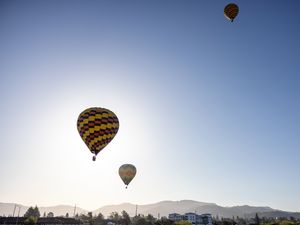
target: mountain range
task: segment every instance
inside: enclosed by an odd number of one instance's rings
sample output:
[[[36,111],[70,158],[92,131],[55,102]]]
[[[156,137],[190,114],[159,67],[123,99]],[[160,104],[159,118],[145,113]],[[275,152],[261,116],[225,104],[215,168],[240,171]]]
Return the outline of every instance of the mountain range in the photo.
[[[292,217],[300,219],[300,212],[289,212],[280,210],[276,210],[266,206],[262,207],[243,205],[244,206],[223,207],[213,203],[207,203],[190,200],[183,200],[179,201],[163,201],[151,204],[139,205],[128,203],[124,203],[116,205],[107,205],[92,211],[93,215],[97,215],[101,213],[106,217],[110,215],[113,212],[121,213],[124,209],[130,216],[134,216],[136,213],[146,215],[151,214],[155,217],[167,216],[171,213],[176,213],[183,214],[189,212],[196,212],[197,214],[210,213],[215,216],[226,218],[238,217],[247,218],[253,218],[257,212],[260,217],[285,217],[289,218]],[[85,214],[90,212],[77,206],[76,207],[68,205],[59,205],[57,206],[46,207],[38,206],[41,216],[50,212],[53,212],[55,216],[65,216],[67,212],[70,216],[74,216],[74,209],[76,214]],[[0,203],[0,216],[12,216],[15,208],[14,216],[18,215],[23,216],[29,207],[23,205],[12,203]]]

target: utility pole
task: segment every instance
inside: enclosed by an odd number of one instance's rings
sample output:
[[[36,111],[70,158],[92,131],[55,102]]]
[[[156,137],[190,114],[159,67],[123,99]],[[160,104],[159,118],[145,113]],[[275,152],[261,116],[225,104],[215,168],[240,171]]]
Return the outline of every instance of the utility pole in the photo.
[[[74,219],[75,218],[76,208],[76,203],[75,205],[73,215]]]
[[[137,217],[137,209],[138,205],[136,205],[135,217],[136,215]]]
[[[19,207],[18,212],[18,216],[16,221],[16,225],[18,225],[18,221],[20,212],[21,206],[17,206]]]
[[[17,205],[15,204],[13,212],[13,216],[11,217],[14,217],[15,212]]]
[[[18,214],[18,218],[19,217],[21,206],[19,206]]]

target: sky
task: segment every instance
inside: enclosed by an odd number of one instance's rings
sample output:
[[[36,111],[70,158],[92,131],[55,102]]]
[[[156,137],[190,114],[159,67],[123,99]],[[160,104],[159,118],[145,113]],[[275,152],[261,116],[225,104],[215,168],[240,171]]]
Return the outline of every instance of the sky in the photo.
[[[62,204],[76,205],[88,210],[94,210],[104,205],[128,202],[135,204],[147,204],[165,200],[176,200],[189,199],[226,206],[246,205],[265,206],[288,211],[300,211],[300,49],[300,2],[296,0],[255,0],[249,1],[235,0],[241,10],[233,24],[224,17],[223,10],[228,1],[222,0],[115,0],[67,1],[63,0],[27,1],[1,0],[0,5],[0,114],[1,121],[0,138],[0,202],[12,202],[30,206],[50,206]],[[92,155],[80,137],[76,126],[78,115],[88,107],[103,107],[111,110],[119,117],[120,125],[118,133],[109,145],[99,153],[96,162],[92,162]],[[137,175],[126,190],[118,174],[118,168],[125,163],[135,164]]]

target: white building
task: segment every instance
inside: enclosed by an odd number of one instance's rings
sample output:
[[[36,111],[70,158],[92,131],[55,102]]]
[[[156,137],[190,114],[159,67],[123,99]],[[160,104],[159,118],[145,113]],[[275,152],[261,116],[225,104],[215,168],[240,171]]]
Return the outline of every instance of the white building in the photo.
[[[195,213],[186,213],[185,215],[184,213],[185,219],[186,220],[192,223],[193,224],[197,224],[197,217],[198,217],[200,216]]]
[[[190,213],[184,213],[186,214],[182,215],[175,213],[169,214],[169,219],[173,221],[187,220],[188,221],[195,225],[212,225],[212,218],[211,214],[205,214],[197,215],[199,214],[188,212]]]
[[[183,220],[183,216],[179,214],[175,213],[171,213],[173,214],[169,214],[169,219],[173,221],[179,221]]]
[[[211,214],[203,214],[201,215],[202,223],[200,224],[211,225],[212,225],[212,218]]]

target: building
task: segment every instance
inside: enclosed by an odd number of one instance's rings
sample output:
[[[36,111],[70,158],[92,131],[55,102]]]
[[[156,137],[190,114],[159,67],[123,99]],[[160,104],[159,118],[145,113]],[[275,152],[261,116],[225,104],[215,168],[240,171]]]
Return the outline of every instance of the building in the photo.
[[[179,214],[175,213],[169,214],[169,217],[168,218],[173,221],[177,221],[184,220],[183,216]]]
[[[175,213],[169,214],[169,219],[176,222],[176,221],[185,220],[190,222],[195,225],[212,225],[212,218],[211,214],[198,214],[189,212],[182,215]]]
[[[198,223],[199,217],[200,216],[195,213],[189,213],[191,212],[184,214],[185,219],[183,220],[186,220],[192,223],[193,224],[200,224]]]
[[[201,216],[202,220],[202,224],[208,225],[212,225],[212,218],[211,214],[202,214]]]

